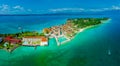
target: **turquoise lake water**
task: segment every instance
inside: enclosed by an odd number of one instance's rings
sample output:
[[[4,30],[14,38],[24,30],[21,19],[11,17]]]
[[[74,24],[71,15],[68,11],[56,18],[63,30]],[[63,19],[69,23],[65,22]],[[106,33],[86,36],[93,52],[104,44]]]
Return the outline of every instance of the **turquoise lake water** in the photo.
[[[65,37],[60,37],[59,36],[58,41],[61,43],[67,40]]]
[[[111,18],[111,20],[100,25],[95,26],[91,28],[89,28],[80,33],[75,36],[75,38],[70,41],[66,43],[61,46],[57,46],[56,42],[54,38],[52,38],[49,40],[50,44],[48,47],[37,47],[36,49],[33,47],[25,47],[23,46],[19,47],[11,53],[1,49],[0,52],[0,66],[120,66],[120,49],[119,51],[120,45],[120,20],[118,15],[82,15],[78,16],[74,15],[75,16],[0,16],[0,33],[13,33],[21,31],[17,29],[20,25],[24,30],[24,31],[31,30],[41,31],[42,28],[51,26],[55,25],[64,24],[67,18],[86,17],[107,17]],[[108,55],[108,50],[112,51],[111,52],[111,55]]]

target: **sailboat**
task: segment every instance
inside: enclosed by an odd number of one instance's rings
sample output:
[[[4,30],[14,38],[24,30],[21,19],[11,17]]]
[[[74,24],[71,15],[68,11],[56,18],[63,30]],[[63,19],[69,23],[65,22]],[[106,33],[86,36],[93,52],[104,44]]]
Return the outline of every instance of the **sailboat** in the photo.
[[[108,55],[111,55],[111,50],[109,48],[108,53]]]

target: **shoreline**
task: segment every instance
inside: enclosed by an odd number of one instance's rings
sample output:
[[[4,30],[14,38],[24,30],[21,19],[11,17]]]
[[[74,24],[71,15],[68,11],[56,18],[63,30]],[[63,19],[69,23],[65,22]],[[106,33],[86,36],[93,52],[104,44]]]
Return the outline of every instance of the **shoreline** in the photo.
[[[83,20],[78,18],[79,19],[68,19],[65,24],[61,25],[54,26],[47,28],[45,28],[43,29],[43,33],[42,31],[39,35],[39,32],[33,32],[27,31],[29,32],[22,32],[21,35],[20,33],[18,37],[21,37],[21,39],[19,38],[13,38],[11,39],[20,40],[20,42],[22,42],[21,44],[21,46],[25,46],[29,47],[29,46],[33,47],[40,46],[46,46],[46,45],[38,45],[38,44],[34,46],[35,45],[26,45],[22,44],[23,42],[23,38],[26,37],[23,35],[27,35],[27,34],[31,36],[32,35],[38,36],[36,35],[41,36],[45,35],[43,36],[48,39],[46,42],[48,42],[48,43],[47,44],[48,47],[49,45],[49,38],[54,38],[56,40],[57,46],[59,46],[65,44],[65,43],[70,41],[70,40],[74,39],[76,35],[82,32],[87,29],[95,26],[98,25],[105,23],[106,21],[110,21],[112,19],[97,19],[97,21],[94,17],[94,21],[90,21],[89,22],[90,18],[86,19]],[[13,46],[13,48],[7,49],[6,50],[10,52],[11,52],[18,47]],[[59,39],[62,37],[63,37],[63,39]],[[46,32],[44,32],[45,29],[46,29]],[[50,32],[47,33],[48,30]],[[13,36],[15,35],[17,34],[13,34]],[[77,22],[73,22],[76,21],[77,20]],[[62,33],[62,34],[59,33],[63,32]],[[65,41],[64,39],[65,37]],[[4,40],[3,42],[5,42]],[[79,22],[80,21],[82,22]],[[92,23],[89,23],[90,22]]]
[[[80,33],[89,28],[91,28],[95,26],[98,26],[96,25],[91,25],[93,26],[89,26],[81,29],[76,33],[76,35]],[[63,41],[61,44],[61,45],[68,42],[69,41],[75,38],[75,36],[73,37],[68,40]],[[101,21],[101,24],[108,22],[113,19],[109,19],[107,20]],[[99,23],[98,25],[100,25]]]
[[[76,35],[80,33],[89,28],[94,27],[92,26],[88,26],[90,27],[83,28],[79,30],[76,34]],[[68,42],[73,39],[75,38],[75,36],[71,38],[62,42],[61,45]]]

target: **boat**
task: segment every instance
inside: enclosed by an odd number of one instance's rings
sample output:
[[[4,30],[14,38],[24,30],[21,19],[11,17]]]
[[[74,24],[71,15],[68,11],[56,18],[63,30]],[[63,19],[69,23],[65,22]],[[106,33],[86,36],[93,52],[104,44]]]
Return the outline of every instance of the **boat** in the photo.
[[[111,50],[108,50],[108,55],[111,55]]]

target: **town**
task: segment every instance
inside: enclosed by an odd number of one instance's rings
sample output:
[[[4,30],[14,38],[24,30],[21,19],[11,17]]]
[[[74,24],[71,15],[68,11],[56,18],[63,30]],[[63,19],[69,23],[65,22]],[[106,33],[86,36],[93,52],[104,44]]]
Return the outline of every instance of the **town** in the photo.
[[[102,21],[105,21],[109,19],[107,18],[74,18],[70,19],[67,19],[66,23],[61,25],[54,26],[46,28],[45,27],[41,33],[39,33],[36,31],[27,31],[23,32],[23,31],[19,33],[11,34],[0,34],[0,49],[4,49],[10,51],[10,52],[16,48],[20,46],[35,46],[33,47],[40,46],[49,46],[49,39],[51,38],[55,38],[56,42],[57,42],[57,46],[59,46],[63,44],[68,41],[69,41],[73,38],[74,38],[75,35],[80,32],[85,28],[91,26],[97,25],[102,23]]]

